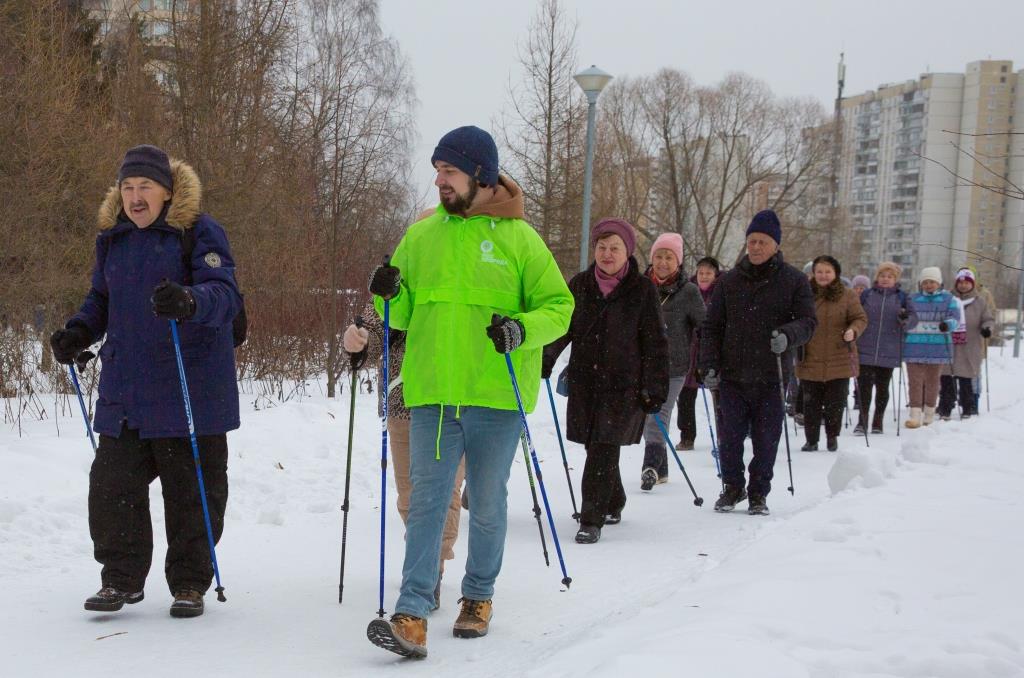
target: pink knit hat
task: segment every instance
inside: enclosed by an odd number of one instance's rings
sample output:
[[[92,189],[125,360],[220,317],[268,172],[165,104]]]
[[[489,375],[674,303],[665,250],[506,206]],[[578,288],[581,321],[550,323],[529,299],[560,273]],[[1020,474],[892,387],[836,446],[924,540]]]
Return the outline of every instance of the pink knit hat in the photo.
[[[666,249],[672,252],[676,256],[677,264],[681,264],[683,260],[683,240],[681,235],[677,233],[662,233],[655,241],[650,250],[649,260],[653,261],[655,252],[659,249]]]

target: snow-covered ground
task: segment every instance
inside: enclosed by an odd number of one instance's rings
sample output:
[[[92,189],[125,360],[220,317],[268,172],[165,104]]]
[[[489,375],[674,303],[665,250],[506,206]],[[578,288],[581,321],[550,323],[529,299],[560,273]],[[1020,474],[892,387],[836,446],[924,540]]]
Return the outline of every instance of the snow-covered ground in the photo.
[[[871,448],[845,430],[839,454],[798,452],[803,437],[791,435],[796,495],[788,495],[785,447],[780,445],[770,518],[715,514],[711,509],[718,487],[700,399],[698,450],[681,456],[706,504],[698,509],[679,473],[649,494],[638,490],[642,447],[626,448],[622,465],[629,500],[620,525],[606,527],[599,545],[576,546],[569,497],[550,413],[544,398],[530,420],[572,584],[565,592],[550,536],[551,568],[544,565],[523,461],[517,459],[510,483],[510,531],[490,635],[477,641],[452,639],[466,524],[443,588],[442,608],[430,619],[429,658],[416,663],[377,649],[366,640],[365,628],[378,608],[379,432],[372,395],[358,398],[344,605],[337,603],[348,393],[335,401],[314,397],[258,411],[243,397],[243,427],[230,435],[230,488],[226,533],[217,551],[228,602],[208,596],[206,615],[194,620],[171,619],[162,571],[162,507],[158,482],[151,491],[158,546],[145,601],[110,615],[86,613],[81,602],[100,586],[86,521],[87,478],[92,453],[79,421],[70,416],[26,424],[22,437],[9,425],[0,430],[0,573],[5,603],[0,628],[0,676],[352,676],[391,675],[569,676],[946,677],[1024,677],[1024,587],[1021,583],[1024,458],[1019,438],[1024,411],[1024,362],[996,356],[992,361],[991,412],[967,422],[948,422],[896,436],[890,417],[885,436],[871,436]],[[389,477],[386,608],[393,607],[400,575],[404,541]],[[570,443],[568,453],[577,495],[585,453]]]

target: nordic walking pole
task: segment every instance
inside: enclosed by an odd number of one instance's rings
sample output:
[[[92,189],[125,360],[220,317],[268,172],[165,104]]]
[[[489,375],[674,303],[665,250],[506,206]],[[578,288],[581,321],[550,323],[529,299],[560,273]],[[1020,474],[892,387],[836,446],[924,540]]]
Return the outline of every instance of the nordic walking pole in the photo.
[[[553,417],[566,476],[571,500],[573,508],[573,519],[579,522],[580,518],[580,514],[577,507],[563,440],[554,399],[549,378],[544,379],[546,386]]]
[[[947,350],[948,364],[950,371],[950,377],[952,381],[957,404],[958,412],[962,420],[963,417],[963,408],[961,401],[959,384],[955,374],[952,337],[951,333],[944,333],[946,336],[946,346]]]
[[[896,397],[896,433],[898,438],[900,435],[900,430],[901,398],[903,394],[904,369],[903,356],[903,336],[904,332],[902,323],[899,328],[899,372],[898,385]]]
[[[339,605],[343,600],[343,592],[346,557],[347,531],[350,504],[349,504],[354,425],[356,393],[358,388],[357,373],[362,365],[366,355],[365,351],[358,354],[350,355],[351,382],[350,387],[350,416],[349,420],[344,493],[343,503],[341,508],[344,513],[343,522],[339,584]],[[363,327],[363,318],[357,315],[355,322],[356,327]]]
[[[186,416],[197,479],[211,559],[217,585],[215,589],[218,601],[225,603],[224,588],[221,582],[218,563],[215,551],[215,545],[206,496],[205,486],[202,472],[198,446],[186,377],[182,356],[179,336],[176,319],[169,320],[182,390]]]
[[[390,299],[384,299],[384,306],[382,350],[382,381],[379,385],[382,401],[380,418],[381,424],[381,495],[380,518],[380,549],[379,572],[379,601],[378,618],[385,617],[384,602],[386,503],[386,474],[388,459],[388,438],[387,419],[389,395],[389,348],[390,326]],[[390,262],[390,256],[385,256],[383,265],[388,266]]]
[[[91,442],[94,453],[98,450],[92,428],[90,424],[79,381],[74,364],[68,366],[69,372],[77,395],[86,429]],[[79,370],[84,371],[86,365],[95,355],[88,350],[78,355],[74,362],[78,365]]]
[[[701,385],[701,390],[705,406],[706,414],[708,420],[709,432],[712,444],[712,453],[716,466],[717,477],[721,480],[722,476],[720,465],[719,452],[714,432],[714,428],[707,400],[706,389]],[[717,401],[716,403],[716,421],[717,419]]]
[[[859,376],[859,365],[855,357],[853,346],[853,342],[846,342],[853,375],[855,382]],[[858,413],[858,418],[864,417],[865,425],[863,431],[866,446],[870,447],[868,432],[868,415],[862,408]],[[862,399],[859,404],[861,408],[865,407]],[[855,389],[855,400],[857,397],[857,393]]]
[[[703,498],[698,495],[690,479],[672,442],[665,426],[657,412],[650,416],[652,416],[658,427],[668,447],[672,452],[683,475],[690,489],[694,496],[694,505],[700,507],[704,502]]]
[[[989,345],[987,337],[984,341],[985,354],[984,355],[985,384],[986,396],[986,406],[987,412],[991,412],[990,403],[990,387],[988,363],[989,362],[987,357]]]
[[[538,526],[546,566],[550,566],[549,554],[547,550],[546,541],[541,518],[542,513],[540,508],[538,502],[533,473],[530,467],[530,462],[528,454],[528,446],[526,440],[525,435],[521,433],[520,440],[527,471],[531,493],[533,500],[533,510]]]
[[[787,488],[791,495],[795,495],[792,471],[791,453],[788,432],[788,428],[784,419],[783,424],[783,428],[785,436],[788,469],[789,471],[790,484]],[[782,364],[782,358],[781,354],[776,354],[780,393],[781,402],[783,410],[783,416],[785,419],[785,398],[784,375]],[[779,330],[773,330],[772,337],[778,336]]]
[[[521,418],[524,433],[538,482],[557,554],[563,578],[561,583],[568,588],[573,580],[568,576],[558,537],[543,480],[542,473],[529,430],[523,403],[510,354],[506,352],[504,356]]]

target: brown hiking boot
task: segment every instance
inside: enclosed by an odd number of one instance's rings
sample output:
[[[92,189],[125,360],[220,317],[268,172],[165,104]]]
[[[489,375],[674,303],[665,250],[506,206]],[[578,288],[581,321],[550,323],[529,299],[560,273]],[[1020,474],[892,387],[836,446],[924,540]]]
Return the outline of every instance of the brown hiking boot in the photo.
[[[367,632],[368,639],[377,646],[403,656],[413,658],[425,658],[427,654],[426,641],[427,623],[425,619],[402,613],[395,613],[390,620],[375,619],[368,625]]]
[[[185,618],[196,617],[202,615],[204,610],[203,594],[197,591],[189,589],[185,589],[179,591],[174,594],[174,600],[170,607],[170,616],[178,618]]]
[[[487,635],[492,614],[492,600],[480,601],[462,598],[458,601],[463,605],[461,611],[453,627],[453,636],[463,638],[475,638]]]

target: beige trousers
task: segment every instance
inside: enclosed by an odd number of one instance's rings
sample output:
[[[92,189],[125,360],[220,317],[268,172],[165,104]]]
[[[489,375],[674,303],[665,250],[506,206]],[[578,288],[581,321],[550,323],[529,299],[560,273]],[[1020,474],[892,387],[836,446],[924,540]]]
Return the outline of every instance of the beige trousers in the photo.
[[[906,363],[907,370],[909,398],[909,406],[918,408],[927,407],[935,407],[937,403],[940,389],[940,378],[943,364]]]
[[[404,524],[407,520],[412,490],[410,475],[410,420],[388,417],[388,425],[391,459],[398,496],[397,507]],[[452,495],[443,531],[441,552],[442,570],[444,561],[454,559],[454,545],[457,540],[462,507],[461,502],[461,490],[465,475],[465,457],[463,456],[456,473]]]

